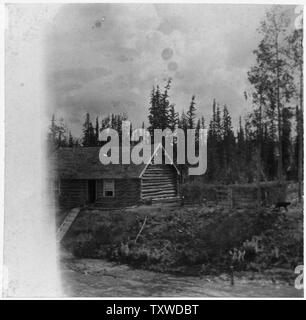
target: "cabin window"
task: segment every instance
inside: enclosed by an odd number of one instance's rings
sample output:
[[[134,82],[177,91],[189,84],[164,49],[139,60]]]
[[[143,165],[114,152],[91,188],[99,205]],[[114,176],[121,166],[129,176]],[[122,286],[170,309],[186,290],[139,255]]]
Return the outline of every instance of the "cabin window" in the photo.
[[[113,178],[112,180],[103,180],[103,196],[106,197],[114,197],[115,195],[115,186]]]

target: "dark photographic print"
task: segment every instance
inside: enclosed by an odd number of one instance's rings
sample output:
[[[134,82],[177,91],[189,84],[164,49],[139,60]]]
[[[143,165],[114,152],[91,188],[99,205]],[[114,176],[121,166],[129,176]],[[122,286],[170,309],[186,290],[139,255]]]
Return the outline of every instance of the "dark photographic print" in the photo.
[[[303,297],[303,55],[303,5],[149,3],[50,4],[7,4],[5,32],[5,177],[3,295],[7,298],[77,297],[114,298],[185,298],[299,298]],[[106,314],[124,314],[124,310],[115,305]],[[132,316],[139,315],[136,307]]]

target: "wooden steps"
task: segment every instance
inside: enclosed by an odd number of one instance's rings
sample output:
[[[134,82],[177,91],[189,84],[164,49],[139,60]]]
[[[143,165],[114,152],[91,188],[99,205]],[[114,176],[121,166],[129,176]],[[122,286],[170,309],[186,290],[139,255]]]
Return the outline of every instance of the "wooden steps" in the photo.
[[[68,231],[78,215],[80,211],[80,208],[73,208],[67,215],[64,220],[60,227],[58,228],[56,236],[56,241],[59,242],[63,239],[65,235]]]

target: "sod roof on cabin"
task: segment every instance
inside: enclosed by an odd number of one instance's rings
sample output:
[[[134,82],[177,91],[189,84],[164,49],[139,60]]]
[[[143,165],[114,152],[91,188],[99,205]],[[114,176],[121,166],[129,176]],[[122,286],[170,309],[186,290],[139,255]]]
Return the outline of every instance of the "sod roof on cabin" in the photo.
[[[105,165],[101,163],[99,157],[100,147],[83,147],[79,148],[61,148],[56,151],[55,154],[54,168],[60,178],[67,179],[115,179],[134,178],[138,178],[145,167],[145,164],[136,165],[132,163],[130,164],[111,164]]]
[[[99,155],[100,147],[80,147],[78,148],[60,148],[55,153],[55,159],[54,168],[60,178],[71,179],[102,179],[111,178],[115,179],[132,178],[138,178],[145,167],[145,164],[136,165],[131,163],[126,165],[118,164],[111,164],[105,165],[100,162]]]

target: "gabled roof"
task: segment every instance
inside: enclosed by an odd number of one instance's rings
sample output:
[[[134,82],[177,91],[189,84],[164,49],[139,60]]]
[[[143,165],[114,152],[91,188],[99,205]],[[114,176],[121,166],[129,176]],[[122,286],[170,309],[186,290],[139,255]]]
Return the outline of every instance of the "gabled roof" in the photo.
[[[178,175],[180,175],[180,172],[175,164],[173,160],[162,145],[161,143],[158,144],[151,147],[153,148],[152,150],[151,157],[149,161],[145,166],[142,171],[140,175],[141,178],[142,176],[146,170],[147,166],[151,163],[152,163],[152,160],[155,155],[156,154],[160,151],[158,150],[161,149],[164,151],[165,157],[167,157],[168,158],[175,169]]]
[[[53,167],[57,176],[64,179],[105,179],[140,178],[145,169],[148,164],[142,164],[136,165],[132,163],[130,164],[111,164],[105,165],[101,163],[99,157],[100,147],[78,147],[76,148],[60,148],[52,155]],[[156,151],[156,145],[152,150],[152,157]],[[177,170],[176,165],[175,168]]]

